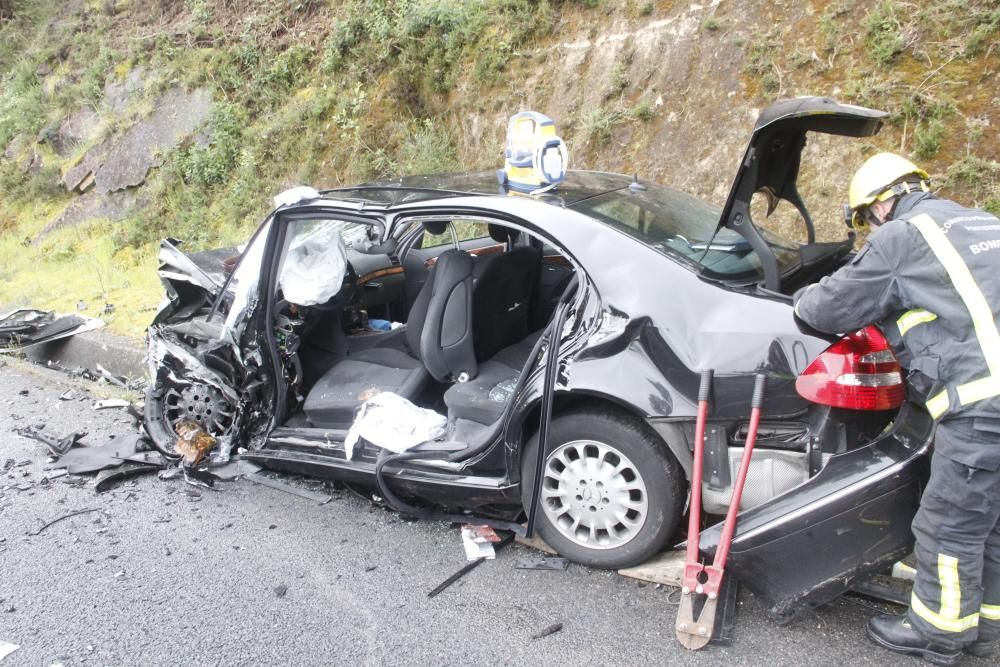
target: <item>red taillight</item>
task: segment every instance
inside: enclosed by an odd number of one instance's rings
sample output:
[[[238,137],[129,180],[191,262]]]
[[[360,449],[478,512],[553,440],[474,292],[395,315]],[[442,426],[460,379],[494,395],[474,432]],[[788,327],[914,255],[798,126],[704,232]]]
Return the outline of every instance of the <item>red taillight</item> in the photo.
[[[905,392],[901,367],[882,333],[873,325],[845,336],[819,355],[796,380],[796,389],[803,398],[816,403],[842,408],[862,410],[883,410],[897,408],[902,404]]]

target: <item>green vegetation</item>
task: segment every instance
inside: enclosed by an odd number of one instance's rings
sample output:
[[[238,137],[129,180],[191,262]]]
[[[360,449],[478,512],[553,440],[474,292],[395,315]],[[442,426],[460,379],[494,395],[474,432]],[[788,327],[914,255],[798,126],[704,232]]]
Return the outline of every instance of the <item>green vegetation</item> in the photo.
[[[881,0],[866,16],[862,23],[865,33],[865,37],[870,56],[875,63],[883,66],[891,63],[895,58],[907,46],[902,34],[902,25],[898,16],[903,10],[892,0]]]
[[[1000,216],[1000,163],[972,155],[967,155],[949,167],[946,174],[944,185],[950,189],[960,188],[973,193],[973,203],[994,214]]]
[[[0,151],[8,153],[0,162],[0,301],[73,309],[79,297],[96,309],[105,299],[117,306],[115,327],[136,335],[161,294],[154,274],[156,242],[167,234],[184,239],[190,249],[242,242],[269,208],[273,194],[300,183],[329,187],[400,175],[495,168],[501,157],[504,118],[528,107],[555,115],[576,167],[637,170],[651,178],[677,182],[688,175],[669,155],[691,142],[716,147],[723,134],[711,125],[715,110],[729,108],[733,119],[780,96],[824,94],[892,112],[880,136],[862,142],[867,150],[894,149],[922,161],[955,196],[998,209],[995,91],[1000,62],[1000,11],[995,0],[941,0],[933,4],[883,0],[862,6],[849,0],[832,0],[789,10],[789,26],[777,27],[764,15],[742,15],[729,3],[697,11],[699,31],[726,32],[727,46],[744,50],[742,86],[733,86],[729,65],[694,51],[686,73],[650,55],[642,40],[627,36],[654,25],[646,16],[668,19],[692,11],[686,3],[583,0],[344,0],[79,0],[0,0]],[[212,108],[204,127],[162,156],[163,165],[150,171],[141,190],[143,204],[118,222],[100,221],[42,233],[79,195],[65,192],[59,178],[97,145],[116,141],[153,110],[163,93],[176,88],[209,90]],[[80,144],[59,147],[61,124],[82,109],[96,114]],[[611,25],[622,37],[586,53],[559,45],[598,42]],[[580,55],[579,80],[562,68],[576,57]],[[823,197],[839,188],[824,174]],[[698,158],[701,170],[726,151]],[[42,285],[48,275],[71,291]],[[597,62],[608,63],[606,71],[593,73]]]

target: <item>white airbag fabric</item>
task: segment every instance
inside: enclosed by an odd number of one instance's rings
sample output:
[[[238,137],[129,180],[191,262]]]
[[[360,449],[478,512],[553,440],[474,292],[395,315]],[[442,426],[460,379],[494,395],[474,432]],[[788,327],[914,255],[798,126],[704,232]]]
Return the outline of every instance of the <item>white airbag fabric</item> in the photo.
[[[352,458],[355,445],[361,437],[379,447],[397,453],[406,451],[422,443],[441,437],[445,432],[447,417],[430,410],[418,407],[402,396],[389,392],[382,392],[367,400],[362,406],[345,439],[345,452],[348,459]]]
[[[338,226],[327,223],[295,239],[286,256],[279,283],[285,299],[291,303],[303,306],[317,305],[327,302],[341,290],[347,267],[347,252]]]

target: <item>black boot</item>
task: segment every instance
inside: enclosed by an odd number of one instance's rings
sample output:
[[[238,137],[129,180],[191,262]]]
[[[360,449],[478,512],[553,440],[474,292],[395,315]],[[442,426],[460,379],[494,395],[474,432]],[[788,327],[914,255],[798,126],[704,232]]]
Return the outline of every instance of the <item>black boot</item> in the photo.
[[[996,640],[992,639],[979,639],[965,646],[963,650],[967,653],[976,657],[984,658],[991,657],[996,647]]]
[[[921,656],[925,659],[935,664],[949,666],[959,664],[962,656],[962,650],[944,647],[933,643],[924,638],[916,629],[912,627],[905,616],[880,616],[871,618],[866,627],[868,636],[875,642],[888,649],[896,652]]]

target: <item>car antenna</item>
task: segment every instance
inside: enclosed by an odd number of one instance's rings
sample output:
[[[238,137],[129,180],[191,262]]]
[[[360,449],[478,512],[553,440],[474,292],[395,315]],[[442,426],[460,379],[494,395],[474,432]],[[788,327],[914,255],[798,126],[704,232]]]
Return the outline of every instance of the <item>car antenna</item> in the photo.
[[[637,173],[633,173],[633,179],[629,186],[630,191],[637,192],[646,191],[647,187],[643,184],[639,182],[638,178]]]

